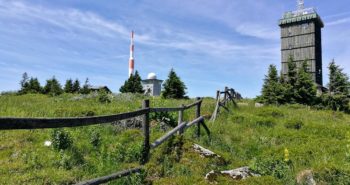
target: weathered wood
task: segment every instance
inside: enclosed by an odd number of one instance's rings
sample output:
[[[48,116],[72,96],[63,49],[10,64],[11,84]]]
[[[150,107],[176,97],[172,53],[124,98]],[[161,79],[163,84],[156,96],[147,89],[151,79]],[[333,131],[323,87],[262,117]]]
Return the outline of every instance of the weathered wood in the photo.
[[[191,104],[185,106],[185,109],[187,109],[191,108],[195,106],[198,106],[198,104],[201,104],[203,100],[204,99],[198,98],[196,98],[197,101]]]
[[[130,169],[121,171],[110,175],[97,178],[81,182],[76,184],[77,185],[97,185],[109,182],[113,180],[119,179],[119,178],[123,177],[128,176],[135,173],[140,173],[142,169],[142,167],[138,167],[136,168]]]
[[[219,110],[220,102],[220,95],[219,98],[217,100],[215,108],[210,120],[211,121],[215,121]]]
[[[185,108],[177,107],[175,108],[151,108],[151,112],[176,112],[184,109]]]
[[[160,145],[170,137],[174,135],[177,132],[182,129],[186,127],[187,123],[185,122],[182,123],[164,135],[160,138],[155,141],[155,142],[151,144],[151,148],[153,149]]]
[[[143,117],[143,131],[144,139],[142,153],[141,161],[140,161],[142,165],[147,163],[149,158],[150,146],[150,131],[149,117],[149,113],[145,113]],[[147,109],[150,107],[149,104],[149,100],[144,100],[142,106],[143,109]]]
[[[210,140],[211,138],[211,134],[209,129],[206,125],[204,121],[204,120],[200,122],[207,133],[207,134],[209,138]]]
[[[228,91],[228,87],[226,85],[224,92],[225,92],[224,96],[224,100],[228,99],[227,98]],[[226,105],[226,102],[224,102],[224,105]]]
[[[178,124],[179,126],[182,122],[183,124],[183,116],[184,110],[180,110],[178,113]],[[178,135],[179,133],[179,135],[183,133],[183,130],[179,130]],[[182,103],[181,107],[185,107]]]
[[[118,114],[113,115],[101,116],[88,117],[66,118],[5,118],[0,118],[0,130],[5,130],[26,129],[37,129],[50,128],[73,127],[86,126],[90,125],[99,124],[109,123],[125,119],[131,118],[145,114],[150,112],[149,108],[141,109],[136,111]]]
[[[202,100],[203,99],[200,99],[195,102],[191,104],[179,107],[167,107],[163,108],[159,107],[151,108],[151,112],[177,112],[182,110],[186,110],[198,105],[199,104],[201,104]]]
[[[202,116],[198,118],[197,118],[190,122],[186,124],[185,130],[186,129],[190,127],[199,122],[204,120],[204,117]]]
[[[196,110],[196,118],[200,117],[201,111],[201,101],[198,105],[197,103]],[[200,124],[198,121],[197,126],[197,137],[200,137]],[[200,100],[200,98],[198,97],[195,99]]]

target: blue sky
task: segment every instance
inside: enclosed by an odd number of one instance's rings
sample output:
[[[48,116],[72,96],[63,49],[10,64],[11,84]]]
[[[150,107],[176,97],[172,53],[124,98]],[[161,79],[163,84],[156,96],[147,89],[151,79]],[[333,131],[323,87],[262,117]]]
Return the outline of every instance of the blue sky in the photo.
[[[0,91],[18,90],[22,73],[26,72],[31,76],[38,77],[43,85],[48,78],[55,76],[63,83],[68,78],[78,78],[83,82],[87,76],[92,85],[106,85],[116,92],[126,79],[128,74],[129,40],[130,31],[135,29],[135,67],[144,79],[151,72],[155,72],[160,79],[165,79],[170,69],[174,68],[187,86],[189,96],[214,96],[217,89],[221,89],[225,86],[233,87],[245,97],[254,97],[259,94],[269,64],[275,64],[280,69],[280,46],[278,21],[285,11],[295,10],[296,4],[295,0],[195,0],[129,0],[125,1],[105,0],[20,0],[16,1],[0,0]],[[325,23],[323,31],[323,64],[324,72],[332,57],[350,75],[350,13],[348,0],[331,1],[305,0],[305,7],[315,7]],[[327,72],[323,78],[327,82]]]

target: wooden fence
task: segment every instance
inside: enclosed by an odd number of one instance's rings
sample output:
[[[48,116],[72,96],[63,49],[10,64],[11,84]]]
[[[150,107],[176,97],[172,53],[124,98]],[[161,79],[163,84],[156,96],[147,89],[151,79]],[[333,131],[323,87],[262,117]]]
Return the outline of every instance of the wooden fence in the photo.
[[[242,99],[242,98],[241,94],[237,92],[232,88],[225,87],[225,90],[223,91],[218,90],[216,96],[216,105],[213,113],[210,119],[210,121],[215,121],[219,112],[220,112],[220,107],[224,108],[227,111],[229,111],[228,107],[227,109],[227,104],[230,102],[232,102],[234,106],[237,106],[234,100],[236,99],[237,100]],[[224,95],[222,99],[221,97],[221,93],[222,94]]]
[[[80,185],[93,185],[105,183],[126,176],[136,173],[139,173],[142,169],[144,164],[148,162],[150,154],[150,150],[156,148],[176,133],[181,134],[188,128],[194,125],[197,127],[197,137],[200,137],[200,127],[203,127],[210,137],[210,131],[204,122],[204,118],[201,114],[201,109],[202,99],[197,97],[196,102],[189,105],[181,105],[180,107],[170,108],[151,108],[148,100],[143,100],[142,109],[136,111],[112,115],[104,116],[83,117],[75,118],[4,118],[0,118],[0,130],[38,129],[70,127],[75,127],[109,123],[132,118],[139,116],[143,116],[142,122],[143,128],[142,127],[144,137],[141,160],[140,162],[141,166],[136,168],[124,170],[110,175],[89,180],[78,183]],[[178,126],[173,129],[152,143],[150,143],[150,121],[149,114],[153,112],[178,112]],[[189,122],[183,120],[184,111],[194,107],[195,107],[195,119]]]

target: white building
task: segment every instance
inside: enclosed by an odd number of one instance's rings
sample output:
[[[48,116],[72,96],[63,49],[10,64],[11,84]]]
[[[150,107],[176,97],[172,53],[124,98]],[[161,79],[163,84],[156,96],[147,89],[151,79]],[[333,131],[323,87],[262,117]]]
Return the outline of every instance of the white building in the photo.
[[[161,87],[163,80],[161,80],[157,79],[157,77],[155,73],[149,73],[147,79],[142,81],[143,90],[144,90],[146,95],[155,96],[160,96],[161,92]]]

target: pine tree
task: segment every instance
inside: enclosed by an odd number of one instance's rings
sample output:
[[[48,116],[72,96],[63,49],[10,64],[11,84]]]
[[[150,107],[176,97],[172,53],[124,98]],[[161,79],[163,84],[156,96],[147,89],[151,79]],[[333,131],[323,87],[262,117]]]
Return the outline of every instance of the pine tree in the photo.
[[[31,77],[28,83],[28,91],[26,92],[33,93],[40,93],[42,92],[42,88],[40,84],[40,83],[37,78],[35,78]]]
[[[80,91],[80,93],[85,94],[89,94],[90,93],[90,89],[89,80],[87,77],[83,86]]]
[[[349,104],[349,91],[350,87],[349,78],[338,65],[336,65],[334,61],[332,61],[329,66],[329,82],[328,86],[329,90],[329,94],[327,95],[322,95],[323,105],[335,111],[342,111],[349,112],[350,109]]]
[[[120,87],[119,91],[122,93],[144,93],[144,91],[141,82],[141,78],[137,70],[135,73],[135,75],[131,74],[129,78],[125,81],[123,86]]]
[[[185,98],[185,94],[186,94],[185,90],[187,89],[185,85],[177,75],[174,70],[175,69],[171,69],[170,73],[169,71],[168,79],[164,82],[163,87],[162,96],[165,98],[171,98],[178,99]]]
[[[80,83],[78,79],[76,79],[73,84],[72,91],[74,93],[79,93],[80,91]]]
[[[67,93],[73,93],[73,83],[72,79],[70,79],[66,80],[66,81],[64,89],[64,92]]]
[[[46,84],[44,88],[44,93],[46,94],[50,94],[48,95],[54,96],[62,94],[63,91],[61,86],[60,84],[55,77],[54,75],[52,78],[52,79],[47,80]]]
[[[312,77],[310,73],[308,73],[308,66],[307,61],[304,61],[298,71],[297,78],[296,83],[295,81],[294,89],[296,90],[295,97],[295,101],[300,104],[311,105],[315,103],[316,97],[317,92],[315,84],[312,79]]]
[[[135,73],[135,74],[133,82],[133,88],[135,93],[139,93],[143,94],[144,92],[143,87],[141,82],[142,80],[137,70]]]
[[[262,90],[262,97],[261,95],[262,101],[266,104],[278,104],[282,102],[283,98],[283,90],[281,85],[279,81],[279,78],[277,70],[275,65],[270,65],[268,71],[268,75],[265,76],[264,83]]]
[[[297,77],[298,79],[297,72],[297,67],[292,56],[289,56],[288,63],[288,69],[286,83],[283,84],[285,91],[285,92],[284,96],[287,103],[296,103],[297,91],[296,87]]]
[[[29,82],[29,78],[27,73],[25,72],[22,76],[22,80],[20,82],[21,90],[20,88],[19,94],[24,94],[28,93]]]
[[[132,73],[129,78],[123,83],[125,84],[121,86],[119,90],[121,93],[126,93],[134,91],[132,89],[132,82],[134,81],[134,77]]]

